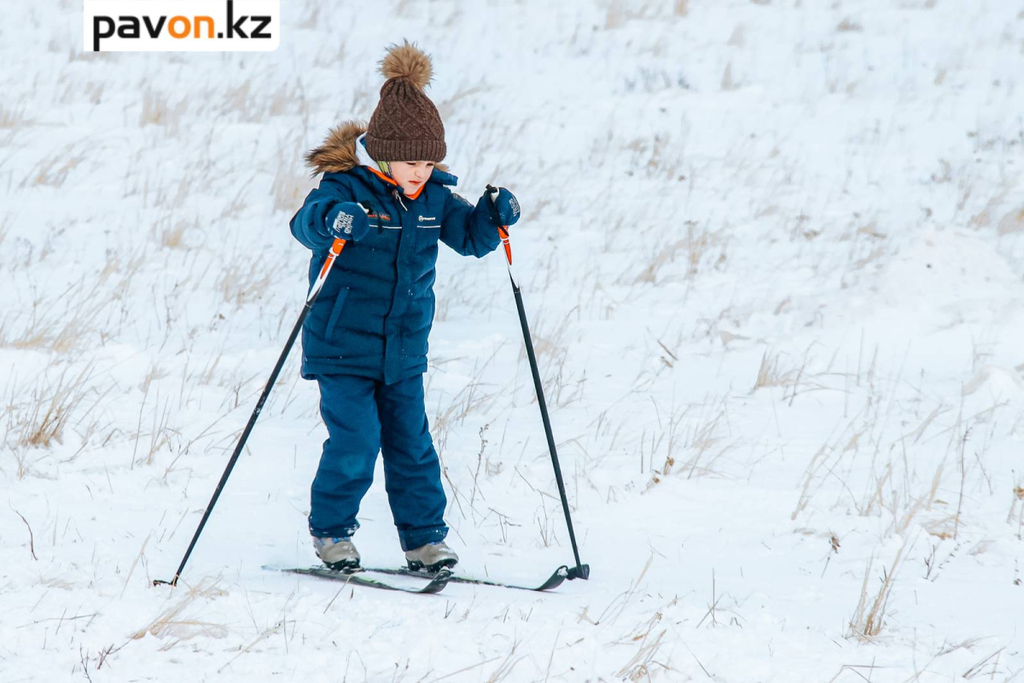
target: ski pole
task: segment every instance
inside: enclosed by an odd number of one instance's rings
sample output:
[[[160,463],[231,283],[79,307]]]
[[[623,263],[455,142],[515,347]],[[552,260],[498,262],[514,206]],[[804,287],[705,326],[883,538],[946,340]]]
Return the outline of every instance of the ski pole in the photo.
[[[543,390],[535,352],[522,298],[521,288],[513,272],[511,248],[507,226],[503,225],[499,214],[492,200],[490,207],[492,218],[497,226],[500,239],[503,244],[507,262],[507,266],[523,334],[545,433],[574,556],[577,565],[569,570],[568,579],[580,578],[585,580],[589,578],[590,568],[588,564],[582,564],[572,522],[563,479]],[[488,183],[487,192],[492,195],[499,191]]]
[[[346,240],[335,239],[331,247],[318,276],[307,295],[306,302],[293,328],[251,416],[243,431],[191,541],[172,580],[166,581],[157,579],[153,581],[153,585],[176,585],[193,550],[234,467],[274,385],[292,347],[307,316],[338,256],[346,244]]]

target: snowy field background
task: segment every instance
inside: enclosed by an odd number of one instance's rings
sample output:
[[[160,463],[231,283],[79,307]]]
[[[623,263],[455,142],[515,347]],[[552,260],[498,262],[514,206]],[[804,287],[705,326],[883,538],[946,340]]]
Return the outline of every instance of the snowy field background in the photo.
[[[1011,0],[728,0],[324,3],[286,0],[281,48],[266,54],[83,54],[80,2],[6,3],[0,30],[0,391],[0,489],[0,681],[719,681],[1024,681],[1024,280],[1024,5]],[[415,39],[435,58],[433,97],[446,121],[450,166],[473,201],[490,181],[512,188],[526,212],[512,233],[583,554],[593,576],[542,596],[451,584],[439,597],[397,595],[261,571],[261,564],[313,564],[306,528],[308,490],[324,437],[315,384],[301,381],[294,353],[177,588],[152,587],[151,580],[171,577],[304,299],[307,256],[286,225],[312,185],[300,157],[342,119],[370,117],[381,81],[375,69],[386,44]],[[572,560],[501,255],[475,261],[445,251],[438,262],[438,313],[431,341],[428,411],[444,467],[453,542],[466,574],[532,582]],[[357,538],[366,563],[396,565],[401,556],[378,472]]]

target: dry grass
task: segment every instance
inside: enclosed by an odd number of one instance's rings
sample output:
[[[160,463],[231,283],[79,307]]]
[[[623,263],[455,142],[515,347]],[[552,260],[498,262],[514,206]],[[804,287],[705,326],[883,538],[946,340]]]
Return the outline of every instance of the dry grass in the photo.
[[[301,80],[282,82],[270,95],[266,105],[266,116],[281,116],[289,114],[296,104],[298,104],[299,113],[305,116],[308,112],[308,103],[306,99],[303,84]]]
[[[198,234],[200,229],[200,221],[197,217],[187,221],[182,219],[175,219],[171,216],[166,216],[154,224],[154,230],[157,234],[159,245],[165,249],[188,249],[185,240],[186,234]]]
[[[16,510],[13,510],[23,522],[28,530],[30,555],[34,561],[38,561],[38,558],[35,552],[34,535],[31,526],[28,521],[21,513]]]
[[[6,129],[15,130],[21,128],[30,123],[25,117],[25,112],[24,107],[15,109],[9,108],[0,104],[0,129]]]
[[[692,285],[702,266],[710,263],[708,256],[714,248],[720,247],[720,251],[713,264],[716,268],[727,260],[725,242],[720,233],[711,233],[706,226],[691,220],[686,220],[686,237],[672,241],[662,245],[645,260],[645,265],[632,281],[635,284],[659,284],[668,281],[684,281]],[[670,275],[661,276],[662,271],[676,262],[681,252],[685,259],[685,270],[680,278],[678,269],[668,268]]]
[[[876,478],[876,485],[868,501],[861,508],[861,515],[868,516],[876,510],[885,510],[893,517],[886,531],[886,535],[891,534],[902,535],[908,530],[918,513],[931,508],[936,499],[943,472],[943,464],[939,464],[927,489],[920,495],[914,496],[908,491],[901,493],[900,487],[895,485],[892,481],[893,470],[892,463],[887,463],[882,476]],[[945,533],[937,529],[938,525],[934,524],[928,526],[930,533],[941,537]],[[906,472],[904,479],[906,489],[913,475]]]
[[[724,69],[720,84],[720,88],[724,91],[729,91],[737,89],[739,85],[735,80],[732,71],[732,62],[729,62]]]
[[[872,576],[871,569],[874,560],[869,560],[862,586],[860,599],[850,624],[850,634],[863,639],[871,640],[879,634],[884,626],[892,590],[896,574],[901,565],[901,561],[906,547],[906,542],[898,552],[891,566],[887,571],[883,570],[882,581],[877,593],[871,599],[868,594],[868,584]]]
[[[1020,541],[1024,536],[1024,484],[1019,480],[1012,491],[1011,506],[1007,518],[1007,524],[1016,524],[1016,536]],[[1020,513],[1017,512],[1018,506],[1020,507]]]
[[[1024,233],[1024,205],[1023,205],[1012,210],[1003,216],[999,221],[997,230],[1000,236],[1020,233]]]
[[[662,3],[648,1],[641,3],[634,0],[609,0],[606,12],[604,30],[614,30],[623,27],[627,22],[635,20],[649,20],[664,21],[676,17],[686,16],[688,8],[688,0],[673,0],[667,9]]]
[[[165,399],[162,406],[161,405],[159,393],[155,398],[152,410],[152,419],[150,429],[148,433],[148,444],[146,445],[145,464],[152,465],[154,455],[166,446],[171,449],[171,438],[179,433],[169,426],[171,418],[170,399]],[[139,447],[143,434],[142,428],[143,414],[148,394],[148,385],[140,407],[138,423],[135,433],[133,452],[131,467],[138,461]]]
[[[222,296],[224,302],[234,304],[239,307],[263,298],[265,291],[273,284],[275,277],[275,269],[270,268],[266,261],[262,258],[251,259],[241,258],[230,258],[226,267],[221,272],[216,283],[216,289]]]
[[[559,513],[549,515],[547,505],[549,495],[539,490],[533,489],[540,497],[540,504],[534,514],[534,520],[537,525],[542,547],[547,548],[553,546],[557,541],[557,530],[565,522]]]
[[[751,390],[751,394],[761,388],[772,387],[788,387],[795,384],[802,373],[804,368],[780,370],[780,353],[772,354],[766,349],[763,354],[756,380]]]
[[[517,640],[514,639],[507,654],[490,673],[486,679],[486,683],[499,683],[509,677],[512,673],[515,667],[522,661],[527,658],[527,655],[516,656],[519,644]]]
[[[664,450],[665,456],[659,469],[651,468],[651,476],[646,486],[645,491],[660,483],[678,467],[680,472],[685,472],[688,478],[717,474],[713,467],[736,444],[736,440],[724,443],[725,431],[729,422],[727,398],[723,396],[719,401],[706,399],[699,405],[700,411],[686,428],[685,434],[681,433],[684,420],[691,411],[692,406],[672,411],[663,422],[659,411],[655,405],[658,424],[651,439],[649,452],[641,438],[641,472],[645,451],[650,454],[648,459],[652,461],[654,453]],[[680,463],[676,461],[684,456],[685,460]]]
[[[687,240],[681,239],[672,242],[661,247],[648,259],[646,264],[641,271],[635,278],[634,282],[638,284],[642,283],[655,284],[658,280],[658,275],[662,268],[674,262],[678,253],[687,247]]]
[[[90,387],[91,369],[87,366],[76,374],[71,374],[69,369],[65,369],[58,378],[56,385],[50,385],[44,376],[34,388],[27,404],[22,406],[20,411],[11,411],[8,416],[13,422],[12,430],[18,446],[29,447],[49,448],[54,442],[63,443],[63,435],[68,422],[93,389]]]
[[[236,660],[240,657],[249,652],[258,644],[266,640],[266,639],[284,629],[286,622],[282,619],[273,626],[262,631],[254,640],[242,647],[234,657],[217,670],[218,674],[228,667]]]
[[[161,93],[148,89],[143,96],[143,104],[138,123],[139,127],[150,125],[166,127],[168,135],[177,136],[182,118],[188,110],[188,98],[182,98],[176,105],[169,104],[167,97]]]
[[[836,28],[836,32],[863,32],[863,27],[857,21],[851,18],[846,18],[839,23]]]
[[[632,640],[638,643],[638,649],[626,664],[614,675],[619,679],[634,681],[647,681],[652,679],[652,675],[673,670],[667,664],[657,661],[655,658],[664,644],[668,629],[662,628],[652,637],[654,629],[661,621],[663,615],[660,611],[655,613],[647,623],[644,631],[633,636]]]
[[[86,158],[86,152],[76,152],[74,144],[66,144],[61,151],[43,158],[27,174],[20,184],[21,188],[44,186],[58,189],[63,187],[68,177]]]
[[[718,403],[702,403],[701,412],[686,437],[684,447],[691,455],[681,468],[687,472],[687,479],[692,478],[695,474],[702,475],[714,473],[712,467],[735,443],[725,444],[710,457],[706,457],[712,453],[712,448],[722,442],[723,438],[722,430],[729,425],[727,399],[724,395]],[[709,407],[709,411],[705,413],[705,406]]]
[[[578,308],[573,308],[552,325],[548,325],[545,317],[539,316],[531,325],[531,336],[541,376],[545,398],[549,405],[561,409],[582,399],[586,380],[586,370],[577,376],[571,373],[569,360],[571,347],[570,335],[576,331],[572,323],[579,318]],[[525,364],[528,360],[524,343],[520,343],[520,362]]]
[[[310,178],[303,164],[300,146],[296,142],[290,141],[280,145],[278,151],[278,158],[273,185],[274,210],[287,213],[291,215],[300,207],[304,198],[315,186],[315,181]]]
[[[49,296],[39,295],[32,301],[31,308],[22,307],[0,322],[0,346],[18,349],[42,351],[66,355],[93,342],[107,309],[116,306],[117,302],[104,287],[101,278],[89,290],[80,282],[71,284],[66,290],[57,292]]]
[[[628,17],[625,9],[622,0],[609,0],[604,29],[609,30],[613,30],[621,27]]]
[[[612,600],[608,604],[595,619],[590,617],[586,608],[578,617],[578,621],[585,621],[595,626],[603,624],[614,624],[638,595],[645,595],[639,589],[654,560],[653,553],[648,558],[637,577],[632,581],[627,589]]]
[[[173,638],[160,648],[163,652],[180,643],[198,637],[224,637],[227,633],[226,626],[190,618],[182,618],[183,613],[200,599],[212,600],[227,594],[217,587],[217,583],[203,579],[196,585],[190,588],[182,598],[164,610],[151,621],[131,635],[130,639],[140,639],[148,634],[158,638]]]
[[[814,494],[823,484],[826,477],[836,473],[844,454],[848,452],[857,453],[860,441],[868,431],[868,425],[861,422],[862,417],[858,415],[851,420],[839,435],[834,437],[835,432],[829,435],[821,446],[811,458],[805,471],[797,504],[791,514],[791,520],[796,520],[797,516],[806,508]],[[849,491],[849,487],[843,482],[843,491]]]
[[[436,106],[443,121],[456,113],[460,101],[487,91],[485,80],[481,79],[473,84],[461,83],[457,91],[443,100],[439,101]]]
[[[242,84],[236,87],[226,89],[224,93],[224,109],[229,112],[236,112],[240,114],[243,121],[257,121],[262,113],[262,108],[258,102],[256,97],[252,92],[252,84],[251,79],[246,79]]]
[[[484,414],[487,410],[502,393],[498,391],[484,391],[487,386],[483,378],[488,368],[500,355],[505,344],[501,344],[492,352],[491,356],[482,362],[475,362],[469,379],[452,398],[446,407],[438,409],[430,421],[431,429],[438,452],[443,452],[446,448],[449,437],[453,428],[463,424],[467,417],[474,414]]]

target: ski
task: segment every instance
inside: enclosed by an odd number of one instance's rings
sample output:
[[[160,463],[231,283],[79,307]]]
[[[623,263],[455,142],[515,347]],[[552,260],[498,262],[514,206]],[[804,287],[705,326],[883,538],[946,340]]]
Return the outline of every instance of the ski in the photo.
[[[264,570],[313,576],[349,584],[394,591],[418,594],[435,594],[443,590],[452,577],[450,571],[442,570],[435,575],[409,574],[421,578],[428,578],[431,580],[421,588],[407,588],[387,583],[364,575],[367,570],[360,570],[352,573],[332,570],[325,566],[301,567],[282,567],[263,565]]]
[[[435,575],[422,571],[415,571],[405,568],[390,568],[368,567],[364,571],[391,575],[408,576],[426,579],[430,579],[439,576],[443,573],[449,573],[446,582],[478,585],[536,592],[548,591],[558,587],[569,577],[570,571],[568,567],[563,565],[556,570],[548,579],[539,586],[534,587],[467,577],[451,573],[444,569]]]

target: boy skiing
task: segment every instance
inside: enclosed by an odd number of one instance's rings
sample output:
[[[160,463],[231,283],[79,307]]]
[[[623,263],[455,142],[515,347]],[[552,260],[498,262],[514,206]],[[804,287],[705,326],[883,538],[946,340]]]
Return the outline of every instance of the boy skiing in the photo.
[[[349,242],[306,319],[302,333],[302,377],[319,382],[321,415],[329,434],[312,487],[309,526],[317,555],[331,569],[357,569],[361,559],[351,539],[359,525],[356,517],[361,499],[371,485],[377,452],[382,452],[388,499],[409,568],[434,571],[457,564],[458,555],[444,543],[448,529],[442,517],[447,503],[425,413],[423,374],[427,368],[427,341],[435,310],[433,287],[439,240],[462,255],[482,257],[495,249],[500,242],[489,201],[505,226],[516,223],[520,212],[516,198],[506,189],[482,196],[475,207],[448,188],[458,180],[438,163],[446,156],[444,128],[436,108],[423,91],[433,75],[430,58],[409,42],[390,48],[380,66],[385,79],[379,102],[367,126],[349,121],[333,129],[323,144],[305,156],[314,173],[324,173],[318,189],[312,190],[289,224],[294,237],[312,251],[309,275],[312,284],[335,237]]]

